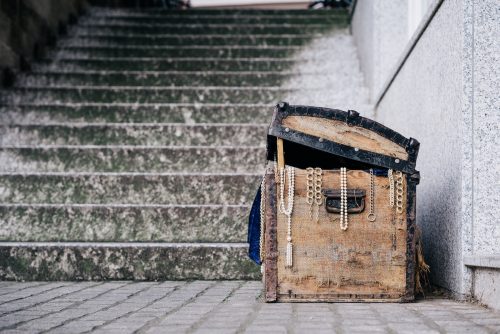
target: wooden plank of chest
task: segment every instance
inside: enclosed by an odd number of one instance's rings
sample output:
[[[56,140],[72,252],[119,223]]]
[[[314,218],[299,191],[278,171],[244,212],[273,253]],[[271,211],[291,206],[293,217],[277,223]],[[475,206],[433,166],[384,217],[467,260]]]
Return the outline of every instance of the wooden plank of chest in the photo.
[[[278,294],[287,294],[291,291],[295,294],[311,295],[316,294],[386,294],[403,295],[406,287],[406,214],[397,215],[395,209],[389,206],[389,183],[387,177],[375,177],[375,195],[374,208],[377,218],[375,222],[369,222],[366,216],[369,212],[370,192],[370,174],[363,171],[348,171],[348,189],[366,189],[366,209],[362,213],[349,215],[349,227],[347,231],[341,231],[339,224],[339,215],[327,213],[323,205],[319,207],[319,223],[310,218],[310,211],[307,202],[306,171],[296,169],[295,203],[292,217],[293,259],[294,264],[292,269],[285,269],[284,263],[286,243],[287,219],[283,214],[278,214],[277,231],[278,253]],[[322,188],[340,189],[339,171],[323,171]]]
[[[334,142],[352,147],[356,147],[360,149],[404,160],[408,160],[408,154],[405,149],[392,141],[374,132],[361,127],[353,126],[349,126],[343,121],[327,119],[309,116],[288,116],[283,121],[283,126],[287,127],[293,130],[298,131],[329,140]]]

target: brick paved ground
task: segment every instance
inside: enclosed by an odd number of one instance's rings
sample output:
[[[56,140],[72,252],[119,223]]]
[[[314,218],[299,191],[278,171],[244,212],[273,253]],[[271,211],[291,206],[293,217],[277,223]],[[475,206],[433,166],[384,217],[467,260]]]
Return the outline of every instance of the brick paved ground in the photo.
[[[429,299],[410,304],[266,304],[261,301],[261,282],[224,281],[214,282],[210,281],[176,282],[154,282],[36,282],[26,283],[0,282],[0,333],[134,333],[240,333],[283,332],[302,333],[500,333],[500,315],[480,306],[443,299]]]

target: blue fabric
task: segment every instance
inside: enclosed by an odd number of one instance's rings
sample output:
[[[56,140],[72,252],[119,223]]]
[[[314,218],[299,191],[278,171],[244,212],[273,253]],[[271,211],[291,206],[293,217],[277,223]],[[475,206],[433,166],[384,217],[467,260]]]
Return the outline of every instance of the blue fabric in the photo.
[[[260,186],[253,202],[249,217],[248,226],[248,235],[247,240],[249,244],[249,256],[256,264],[260,265],[262,262],[260,258],[260,229],[261,225],[260,216],[261,190]]]

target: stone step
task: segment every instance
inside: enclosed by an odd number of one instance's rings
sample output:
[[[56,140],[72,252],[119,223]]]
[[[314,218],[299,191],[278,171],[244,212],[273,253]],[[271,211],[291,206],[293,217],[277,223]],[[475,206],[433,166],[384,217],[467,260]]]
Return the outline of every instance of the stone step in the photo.
[[[36,71],[39,70],[48,71],[46,70],[74,71],[98,70],[100,71],[107,70],[146,71],[187,71],[191,72],[210,71],[281,71],[290,69],[295,62],[293,59],[271,58],[236,58],[230,59],[208,58],[150,58],[104,57],[100,58],[96,57],[90,58],[62,58],[55,61],[47,60],[39,63],[32,68]]]
[[[300,46],[305,44],[310,41],[315,37],[322,36],[313,34],[307,35],[235,35],[222,34],[204,35],[182,35],[171,34],[167,35],[150,35],[128,36],[129,35],[117,36],[112,35],[106,36],[72,36],[58,42],[58,46],[64,47],[69,46],[116,46],[131,45],[139,47],[161,46],[165,45],[174,46],[224,46],[231,45],[236,46],[240,45],[245,46]]]
[[[260,279],[259,267],[249,260],[247,256],[248,245],[244,243],[121,243],[46,242],[0,242],[0,279],[7,280],[45,281],[50,280],[178,280],[201,279],[208,280],[231,279]]]
[[[49,59],[55,59],[60,58],[69,59],[73,58],[77,59],[82,58],[88,59],[95,58],[192,58],[216,58],[220,59],[235,58],[289,58],[299,51],[301,47],[295,46],[243,46],[239,47],[225,46],[158,46],[145,48],[138,46],[103,46],[65,46],[57,48],[55,51],[49,54]]]
[[[77,85],[78,86],[164,86],[217,86],[240,87],[248,86],[271,87],[279,86],[292,74],[277,72],[225,72],[221,71],[207,72],[173,71],[164,72],[122,71],[76,71],[72,72],[56,71],[42,71],[28,74],[16,81],[16,87]]]
[[[294,24],[299,25],[311,24],[315,25],[320,24],[343,24],[347,26],[348,22],[348,15],[343,15],[321,16],[308,14],[299,16],[283,15],[203,15],[160,15],[154,14],[150,15],[138,14],[129,15],[113,16],[95,15],[82,18],[81,23],[90,25],[97,24],[126,24],[130,23],[143,24],[155,24],[159,23],[180,24],[276,24],[278,23],[292,25]]]
[[[321,32],[344,26],[344,22],[336,22],[332,24],[244,24],[237,23],[229,24],[219,24],[215,23],[203,24],[183,24],[159,23],[155,24],[139,23],[130,22],[126,24],[111,24],[107,23],[99,24],[80,24],[72,29],[71,33],[77,35],[98,35],[102,34],[109,35],[117,33],[124,34],[133,33],[156,34],[174,34],[179,35],[202,34],[259,34],[278,35],[301,34],[315,32]]]
[[[259,17],[274,16],[296,16],[311,16],[318,17],[327,16],[325,17],[348,15],[347,9],[336,9],[321,11],[313,11],[306,9],[264,9],[246,8],[242,9],[232,8],[190,8],[187,12],[186,10],[166,9],[162,7],[142,8],[126,9],[128,8],[112,8],[94,7],[89,9],[89,14],[96,17],[119,17],[142,16],[155,16],[162,15],[171,17],[184,16],[209,16],[213,17],[224,16],[255,16]]]
[[[176,147],[117,146],[106,147],[98,146],[60,146],[32,147],[14,147],[0,148],[0,172],[34,173],[39,172],[141,172],[150,173],[174,172],[185,173],[248,173],[263,171],[266,160],[265,147],[192,147],[188,146]]]
[[[54,241],[117,242],[246,242],[247,220],[250,208],[244,205],[92,205],[83,205],[71,204],[65,205],[42,204],[38,205],[0,205],[0,241]]]
[[[40,85],[26,88],[15,88],[7,90],[0,97],[0,104],[37,103],[66,103],[93,102],[116,103],[220,103],[228,101],[232,103],[272,103],[280,99],[283,95],[291,92],[290,90],[254,87],[143,87],[77,86],[71,87],[61,86],[45,87]]]
[[[203,123],[223,123],[227,124],[238,123],[245,123],[268,124],[272,116],[273,108],[272,104],[222,104],[174,103],[170,104],[160,103],[156,104],[148,103],[81,103],[47,104],[37,101],[31,104],[21,102],[18,106],[0,106],[0,124],[22,124],[29,125],[33,124],[72,123],[147,123],[186,123],[190,124]]]
[[[246,174],[224,173],[211,174],[207,173],[97,173],[36,173],[27,174],[13,173],[0,173],[0,203],[22,204],[27,203],[66,204],[70,203],[85,204],[211,204],[238,205],[248,205],[253,198],[261,178],[261,173],[250,173]]]
[[[194,125],[184,124],[158,124],[144,123],[140,124],[128,123],[93,123],[91,124],[41,124],[0,126],[0,146],[78,145],[136,145],[153,147],[162,146],[178,147],[183,146],[213,146],[252,147],[257,146],[264,147],[267,130],[267,124],[198,124]]]

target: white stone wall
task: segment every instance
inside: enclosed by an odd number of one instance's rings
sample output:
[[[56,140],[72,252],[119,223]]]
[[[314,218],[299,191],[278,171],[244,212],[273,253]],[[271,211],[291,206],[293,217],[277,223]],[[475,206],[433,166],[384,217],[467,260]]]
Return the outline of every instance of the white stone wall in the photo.
[[[426,25],[420,25],[421,38],[417,38],[419,29],[397,57],[396,67],[402,66],[399,72],[392,71],[382,82],[393,82],[388,86],[377,87],[373,78],[376,59],[384,56],[383,52],[372,47],[374,31],[387,35],[378,39],[390,42],[391,30],[378,27],[369,29],[361,25],[381,21],[366,15],[382,15],[373,9],[375,2],[359,0],[354,17],[352,31],[357,42],[361,66],[374,96],[382,96],[375,112],[377,120],[407,136],[416,137],[422,144],[417,166],[423,176],[418,191],[417,220],[423,231],[426,258],[431,266],[431,281],[460,295],[473,295],[481,301],[500,310],[499,296],[500,270],[464,262],[464,257],[480,258],[487,255],[500,259],[500,207],[496,204],[500,198],[500,163],[499,144],[500,105],[498,96],[500,67],[499,61],[500,3],[495,0],[454,0],[434,1],[433,8],[438,8]],[[401,49],[399,41],[394,41],[396,49]]]
[[[359,51],[359,55],[362,69],[365,75],[366,83],[370,91],[370,99],[373,101],[377,96],[386,79],[396,64],[407,42],[408,28],[407,5],[407,1],[375,0],[359,0],[353,16],[352,27],[352,33]]]
[[[473,213],[474,220],[473,229],[474,243],[473,254],[500,254],[500,208],[497,203],[500,192],[500,101],[499,97],[500,87],[500,44],[499,40],[500,28],[500,2],[496,0],[475,0],[472,8],[471,19],[473,24],[472,57],[473,62],[471,66],[471,87],[473,115],[473,186],[473,198],[474,202]]]

